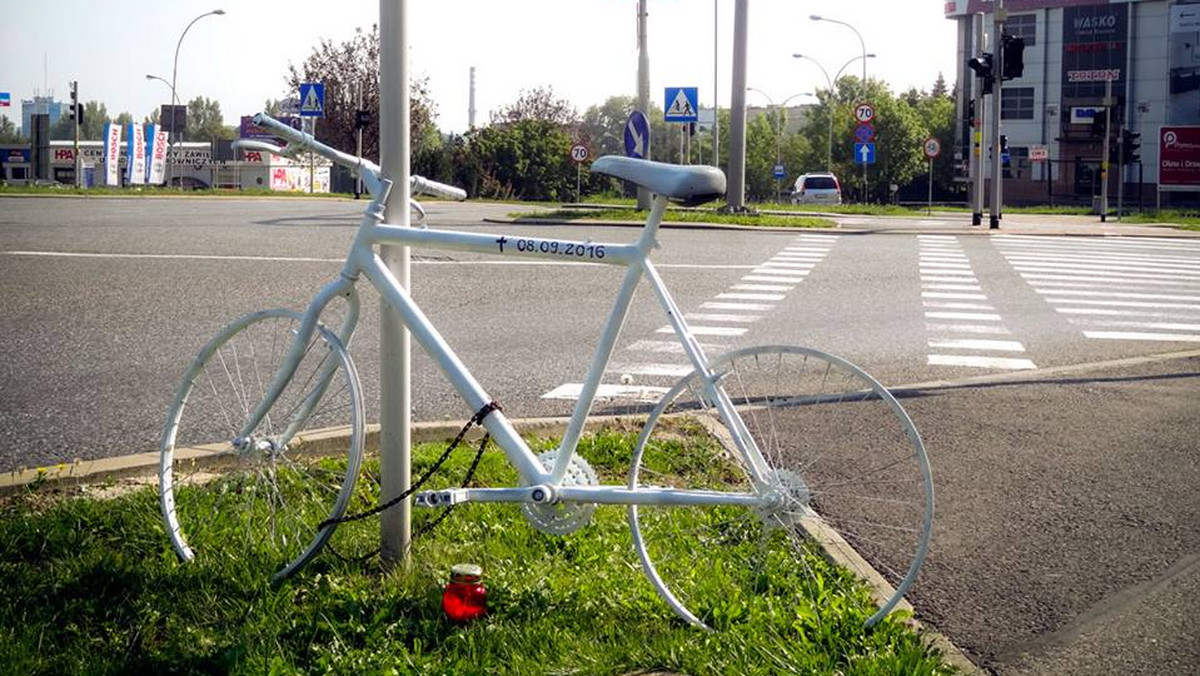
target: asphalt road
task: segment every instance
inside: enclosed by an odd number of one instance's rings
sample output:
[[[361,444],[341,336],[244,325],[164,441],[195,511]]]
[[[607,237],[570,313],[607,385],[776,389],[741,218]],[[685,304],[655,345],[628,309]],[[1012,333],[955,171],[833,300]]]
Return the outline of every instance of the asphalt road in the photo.
[[[1001,236],[934,221],[909,226],[820,233],[664,229],[654,261],[710,352],[762,343],[800,343],[843,355],[891,386],[938,381],[900,394],[927,442],[939,497],[932,550],[911,597],[920,614],[984,666],[1005,674],[1200,673],[1200,636],[1185,611],[1200,590],[1200,404],[1200,362],[1187,351],[1200,349],[1200,243],[1196,240]],[[0,471],[154,450],[167,402],[188,360],[208,338],[238,314],[267,307],[301,307],[320,285],[337,274],[363,203],[302,200],[4,199],[0,201],[0,339],[5,347],[0,379]],[[514,418],[568,413],[572,401],[545,396],[580,382],[620,279],[620,270],[604,266],[530,265],[494,257],[417,251],[413,295],[483,384]],[[604,382],[669,387],[682,363],[647,350],[667,322],[643,286]],[[480,223],[511,206],[432,205],[431,224],[510,235],[628,242],[637,229],[593,226],[517,226]],[[463,419],[470,414],[418,350],[415,354],[414,405],[418,420]],[[363,285],[364,314],[352,348],[375,419],[378,373],[378,297]],[[596,412],[623,410],[643,403],[619,397],[597,403]]]

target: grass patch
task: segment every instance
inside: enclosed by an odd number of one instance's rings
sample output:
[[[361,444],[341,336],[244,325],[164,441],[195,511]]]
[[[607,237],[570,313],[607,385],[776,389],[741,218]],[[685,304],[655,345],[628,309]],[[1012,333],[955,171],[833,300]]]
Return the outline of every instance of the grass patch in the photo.
[[[528,525],[515,505],[461,505],[432,535],[416,544],[410,569],[383,573],[376,562],[345,563],[324,551],[293,579],[271,586],[263,559],[178,564],[161,525],[155,491],[149,487],[111,499],[52,498],[34,491],[5,503],[0,521],[0,660],[11,674],[157,674],[625,674],[638,669],[668,669],[690,674],[949,674],[937,653],[895,616],[866,631],[860,625],[872,610],[864,590],[837,595],[805,587],[823,605],[823,622],[814,623],[811,602],[797,590],[750,596],[731,594],[726,608],[703,610],[721,630],[708,634],[679,622],[640,573],[622,508],[598,507],[591,525],[568,537],[545,536]],[[482,564],[489,593],[489,616],[463,627],[447,622],[440,611],[440,589],[451,564],[466,561]],[[584,439],[581,450],[606,481],[620,481],[629,468],[633,434],[611,432]],[[711,447],[663,440],[673,469],[720,478]],[[488,450],[479,468],[478,482],[499,486],[515,479],[499,451]],[[428,465],[441,451],[441,445],[415,449],[414,472]],[[460,478],[473,454],[460,451],[445,474]],[[694,552],[700,572],[722,550]],[[841,575],[815,556],[807,563],[827,576]],[[360,534],[377,538],[376,522]]]
[[[1169,210],[1156,212],[1152,211],[1124,215],[1119,222],[1132,224],[1153,223],[1168,223],[1178,226],[1182,229],[1200,231],[1200,214]]]
[[[338,193],[314,193],[286,191],[275,191],[264,189],[185,189],[154,186],[130,187],[126,188],[108,187],[79,188],[63,184],[45,186],[25,185],[0,185],[0,195],[84,196],[125,197],[216,197],[236,198],[251,197],[269,197],[339,199],[352,199],[353,195]]]
[[[668,210],[664,216],[664,222],[721,224],[779,228],[833,228],[837,225],[828,219],[812,217],[768,214],[749,215],[745,214],[725,214],[710,210]],[[582,209],[562,209],[543,212],[509,214],[510,218],[531,218],[570,221],[602,220],[609,221],[629,221],[640,222],[645,220],[647,212],[631,208],[598,210]]]

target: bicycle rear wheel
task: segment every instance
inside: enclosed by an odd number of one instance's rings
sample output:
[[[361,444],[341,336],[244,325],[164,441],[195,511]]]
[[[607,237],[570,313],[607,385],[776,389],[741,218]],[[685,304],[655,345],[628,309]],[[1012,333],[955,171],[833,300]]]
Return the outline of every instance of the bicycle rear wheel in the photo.
[[[322,521],[342,515],[353,491],[363,454],[364,415],[361,390],[354,365],[338,337],[322,326],[312,333],[293,376],[256,425],[247,431],[249,420],[283,367],[296,338],[302,316],[289,310],[268,310],[241,317],[210,341],[200,352],[183,379],[167,417],[160,449],[160,504],[174,551],[184,560],[225,561],[250,558],[276,570],[275,580],[289,576],[310,560],[330,538],[335,525],[321,527]]]
[[[756,481],[715,408],[707,402],[698,372],[685,377],[658,403],[637,442],[629,484],[631,488],[648,486],[754,492],[767,497],[763,507],[635,506],[628,509],[635,545],[649,580],[680,617],[700,627],[722,626],[763,606],[794,605],[799,618],[817,622],[848,611],[871,626],[892,610],[912,583],[927,551],[933,516],[933,485],[926,452],[914,425],[894,397],[869,375],[843,359],[806,348],[769,346],[736,351],[718,358],[711,367],[762,456],[762,478]],[[868,589],[843,567],[856,568],[860,576],[868,572],[863,559],[881,573],[894,591],[873,593],[878,610],[868,603]]]

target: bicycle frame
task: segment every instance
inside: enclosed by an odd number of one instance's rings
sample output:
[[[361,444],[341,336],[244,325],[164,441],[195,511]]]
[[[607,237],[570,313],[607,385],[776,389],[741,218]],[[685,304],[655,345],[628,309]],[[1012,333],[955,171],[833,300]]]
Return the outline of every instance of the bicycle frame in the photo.
[[[356,283],[364,276],[399,315],[417,343],[431,356],[472,411],[478,411],[492,401],[377,253],[376,245],[395,244],[546,260],[607,264],[627,268],[593,356],[579,397],[575,404],[554,465],[548,472],[501,411],[492,411],[481,422],[528,485],[521,489],[476,489],[460,492],[443,492],[450,501],[543,502],[559,500],[619,504],[760,504],[764,499],[759,495],[666,489],[629,489],[617,486],[559,486],[567,472],[639,283],[645,277],[667,317],[691,365],[704,376],[707,401],[718,409],[756,487],[768,484],[768,470],[753,440],[711,370],[703,350],[649,258],[669,200],[656,195],[640,238],[628,245],[398,226],[382,222],[392,182],[379,178],[377,167],[328,148],[289,128],[278,125],[321,154],[361,172],[373,199],[365,211],[339,278],[325,285],[309,304],[286,362],[247,424],[245,434],[254,429],[293,374],[325,308],[336,298],[345,298],[348,309],[337,334],[345,345],[350,341],[359,316]],[[311,409],[323,393],[333,369],[332,363],[304,406]],[[308,417],[305,410],[297,418]]]

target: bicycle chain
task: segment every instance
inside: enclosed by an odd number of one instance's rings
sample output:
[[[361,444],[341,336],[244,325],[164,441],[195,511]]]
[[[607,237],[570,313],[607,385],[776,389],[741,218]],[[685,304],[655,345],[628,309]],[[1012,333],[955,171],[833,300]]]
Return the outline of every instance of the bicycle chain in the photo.
[[[395,506],[419,490],[444,464],[472,427],[480,424],[491,412],[503,409],[496,401],[492,401],[479,409],[465,425],[439,458],[416,482],[400,495],[383,504],[361,513],[328,519],[317,525],[318,530],[333,525],[361,520],[381,513]],[[463,480],[463,488],[468,486],[481,460],[486,446],[490,439],[490,433],[485,432],[474,458]],[[425,535],[444,520],[456,505],[451,505],[430,522],[424,525],[410,538],[409,547],[416,538]],[[367,560],[379,553],[379,549],[358,557],[348,559],[337,552],[333,546],[329,545],[330,551],[340,560],[347,562],[359,562]]]

